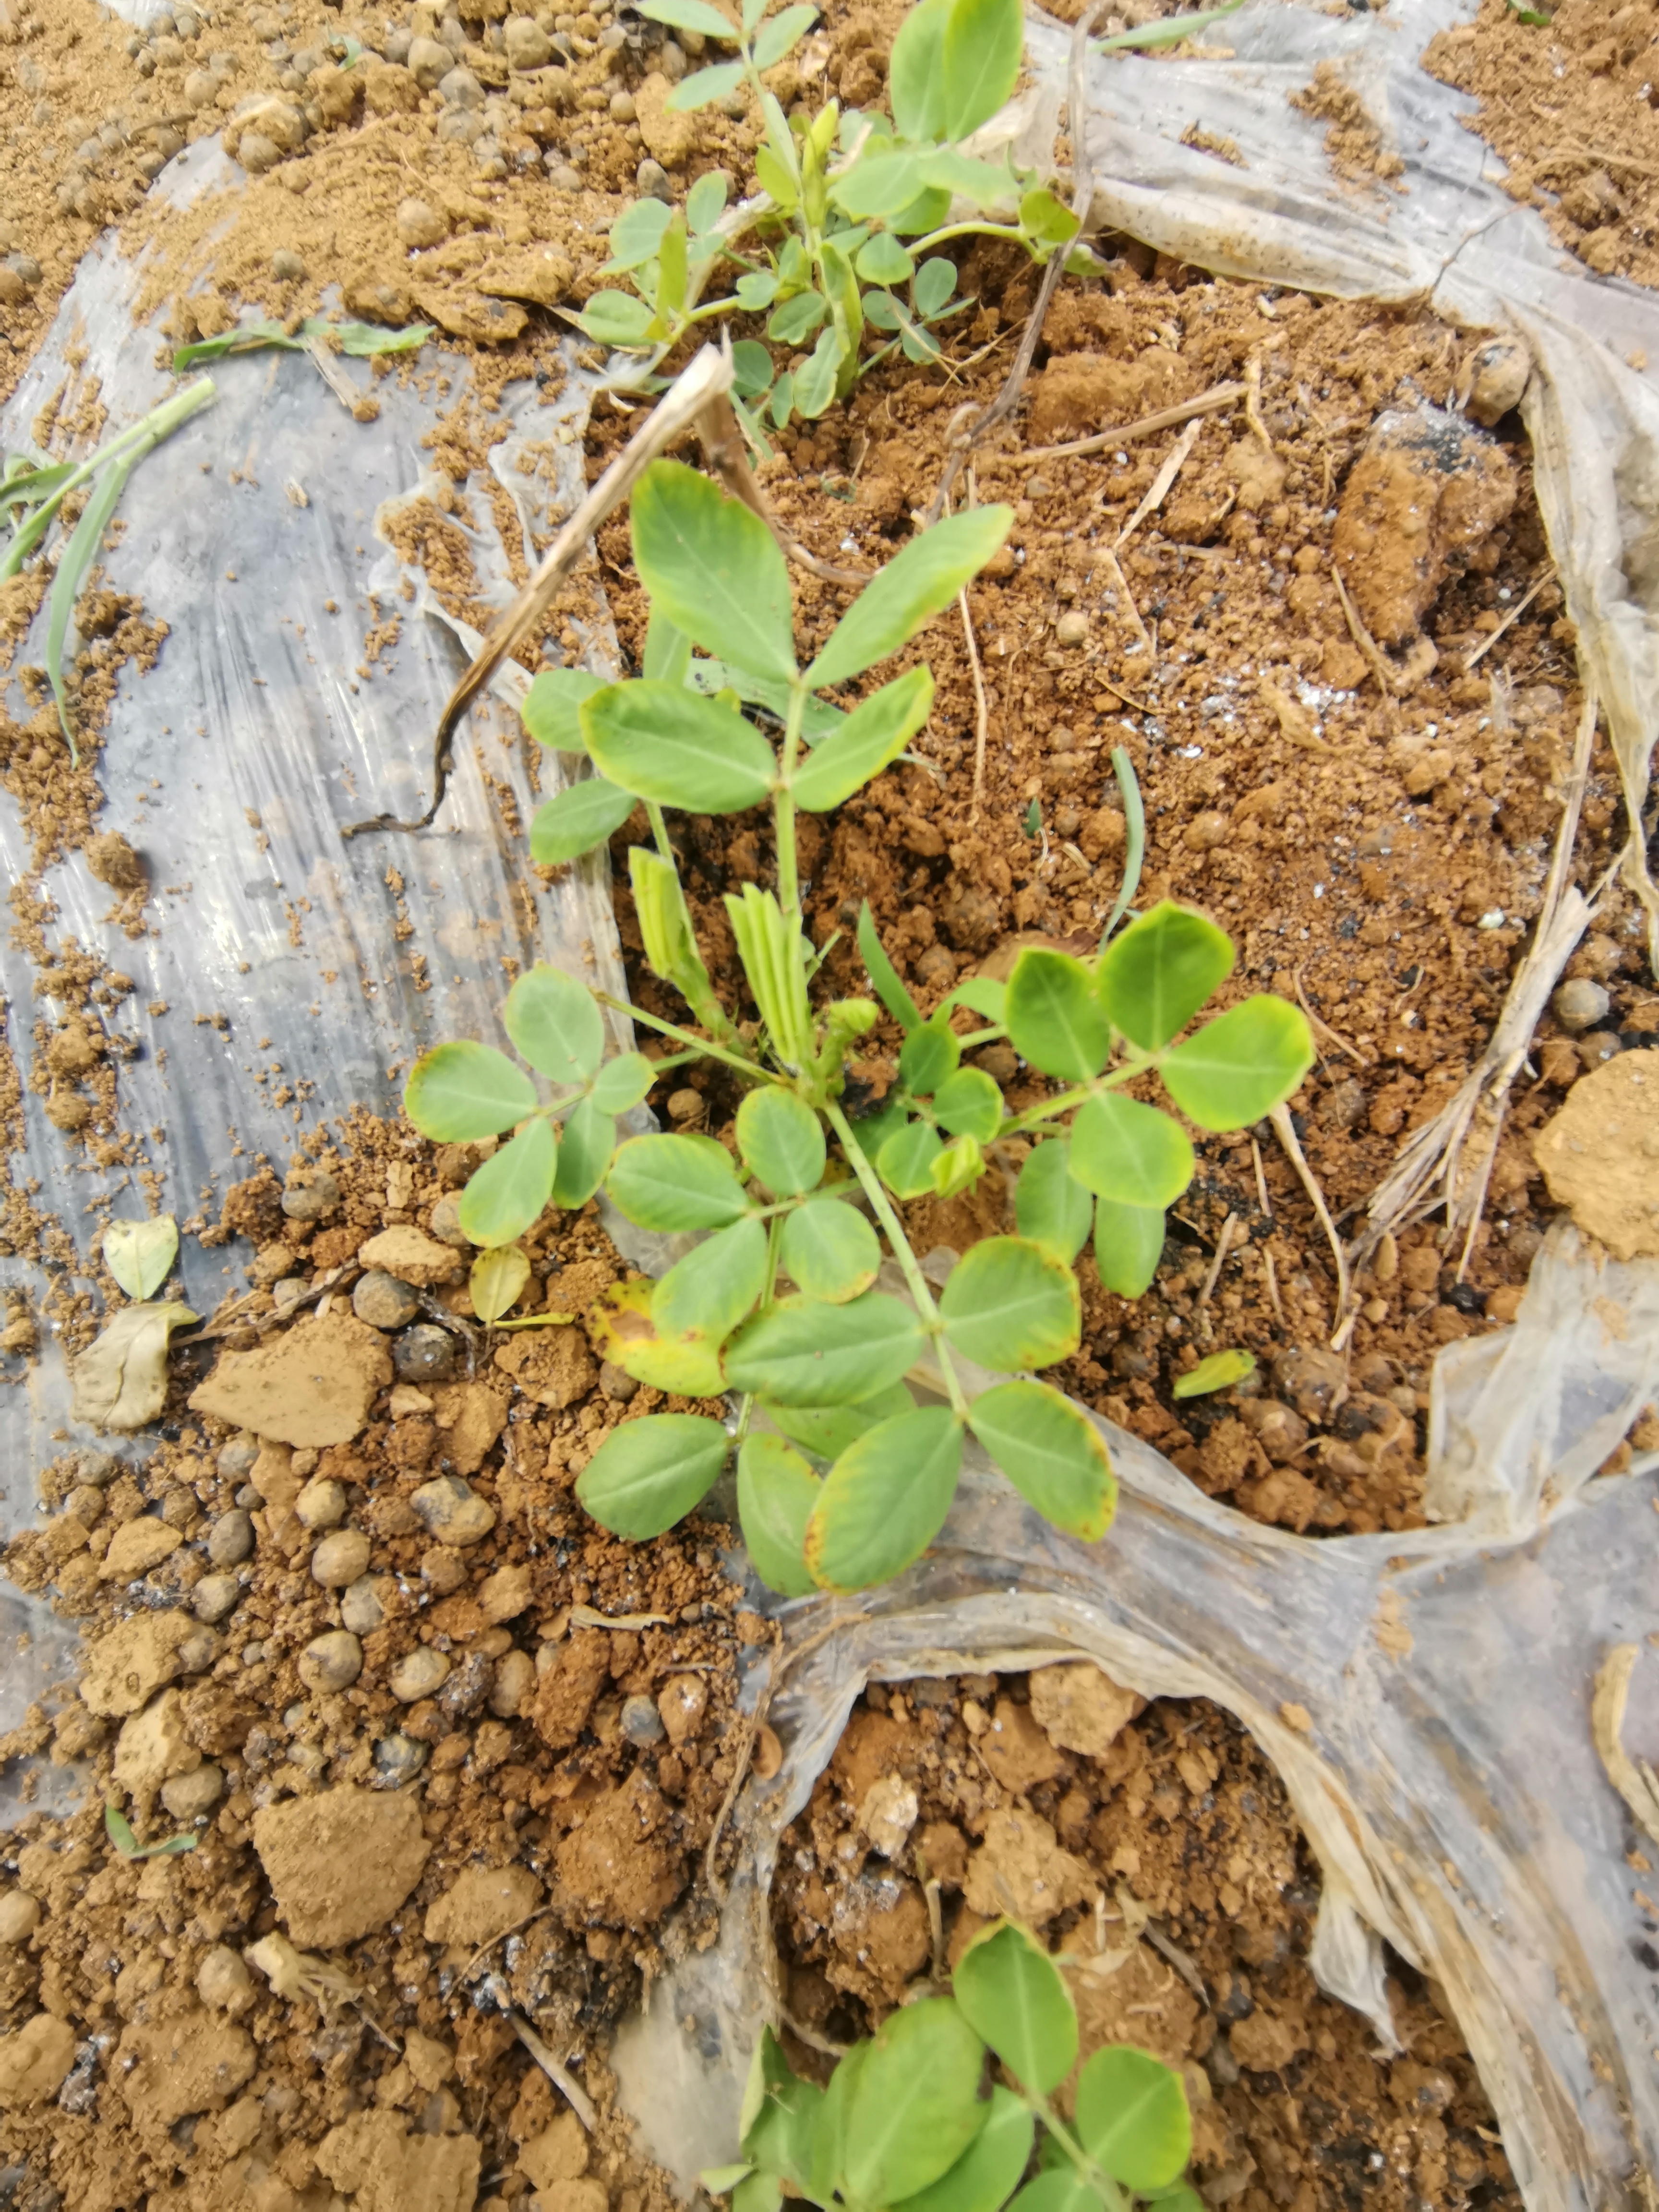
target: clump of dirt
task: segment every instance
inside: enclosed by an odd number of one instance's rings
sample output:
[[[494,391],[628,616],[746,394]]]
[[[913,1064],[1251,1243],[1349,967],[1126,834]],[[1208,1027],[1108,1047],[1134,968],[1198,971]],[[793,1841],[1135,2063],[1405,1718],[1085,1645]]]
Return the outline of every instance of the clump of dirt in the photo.
[[[1327,159],[1336,173],[1356,181],[1373,184],[1399,179],[1406,167],[1402,157],[1385,143],[1382,130],[1358,91],[1346,80],[1339,64],[1328,60],[1316,63],[1310,83],[1289,94],[1291,106],[1328,125],[1324,144]]]
[[[1360,2191],[1384,2212],[1520,2203],[1488,2105],[1442,1990],[1396,1960],[1388,1988],[1404,2057],[1381,2061],[1369,2023],[1319,1991],[1307,1963],[1319,1878],[1276,1775],[1242,1728],[1209,1703],[1160,1700],[1146,1707],[1091,1668],[1063,1666],[1022,1676],[921,1679],[862,1697],[806,1808],[781,1838],[773,1918],[785,1976],[786,2051],[801,2074],[825,2079],[837,2048],[871,2031],[893,2007],[940,1978],[978,1929],[1005,1912],[1026,1918],[1075,1968],[1067,1977],[1080,2017],[1079,2063],[1104,2043],[1133,2042],[1183,2071],[1194,2122],[1194,2175],[1206,2200],[1255,2212],[1346,2201]],[[935,1954],[927,1892],[935,1887],[941,1912]],[[1071,2082],[1056,2093],[1062,2113],[1071,2111]]]
[[[1659,1051],[1642,1050],[1621,1054],[1576,1083],[1561,1109],[1535,1139],[1534,1152],[1555,1200],[1570,1209],[1577,1224],[1623,1261],[1642,1255],[1659,1257],[1659,1145],[1656,1145],[1655,1097],[1659,1094]]]
[[[1475,20],[1436,34],[1421,58],[1429,74],[1477,98],[1476,112],[1458,118],[1492,145],[1509,165],[1503,187],[1515,201],[1537,208],[1556,240],[1600,276],[1622,275],[1650,286],[1659,283],[1659,119],[1651,100],[1653,18],[1639,5],[1610,10],[1589,0],[1567,0],[1548,10],[1548,23],[1529,22],[1502,0],[1483,0]]]
[[[702,1869],[736,1765],[735,1703],[744,1649],[769,1632],[737,1607],[712,1528],[692,1522],[649,1547],[617,1543],[593,1528],[570,1494],[577,1474],[612,1425],[670,1401],[599,1364],[576,1323],[503,1338],[479,1328],[455,1264],[424,1289],[364,1261],[438,1253],[454,1261],[453,1193],[478,1157],[361,1117],[348,1147],[315,1142],[281,1186],[265,1172],[230,1194],[224,1233],[254,1232],[249,1291],[227,1294],[211,1340],[175,1358],[171,1398],[149,1456],[73,1451],[42,1471],[42,1521],[7,1547],[6,1573],[82,1625],[82,1677],[31,1711],[0,1754],[88,1766],[89,1809],[58,1821],[28,1812],[0,1845],[0,2158],[65,2202],[295,2208],[324,2179],[373,2207],[453,2212],[580,2179],[568,2212],[645,2212],[668,2201],[609,2110],[605,2033],[673,1959],[711,1939],[716,1909]],[[583,1310],[624,1271],[588,1208],[532,1235],[524,1312]],[[602,2108],[591,2144],[515,2035],[523,2017]],[[103,1830],[102,1802],[121,1807],[142,1842],[193,1837],[186,1855],[125,1861]]]

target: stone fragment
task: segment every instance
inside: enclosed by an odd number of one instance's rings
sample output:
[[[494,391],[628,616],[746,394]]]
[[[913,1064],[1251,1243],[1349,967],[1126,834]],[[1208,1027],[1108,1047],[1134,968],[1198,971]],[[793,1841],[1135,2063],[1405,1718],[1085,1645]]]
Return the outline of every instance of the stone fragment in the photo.
[[[1050,1741],[1061,1749],[1090,1757],[1104,1756],[1126,1724],[1144,1708],[1145,1699],[1118,1685],[1098,1667],[1086,1663],[1049,1666],[1034,1671],[1030,1677],[1030,1712]]]
[[[334,1313],[301,1319],[275,1340],[246,1352],[222,1352],[211,1376],[191,1395],[191,1409],[296,1448],[320,1449],[352,1441],[367,1423],[374,1396],[392,1380],[392,1363],[380,1334],[353,1317]]]
[[[253,1817],[253,1841],[288,1935],[301,1948],[332,1950],[358,1941],[387,1923],[416,1887],[430,1852],[417,1804],[409,1797],[340,1785],[319,1795],[263,1807]]]

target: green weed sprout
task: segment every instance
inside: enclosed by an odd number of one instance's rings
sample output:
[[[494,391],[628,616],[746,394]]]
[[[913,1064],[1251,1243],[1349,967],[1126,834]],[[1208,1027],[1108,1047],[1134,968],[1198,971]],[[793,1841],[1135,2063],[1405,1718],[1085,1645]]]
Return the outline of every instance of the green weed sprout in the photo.
[[[1193,1145],[1174,1116],[1127,1092],[1155,1074],[1176,1106],[1203,1130],[1231,1131],[1257,1121],[1292,1091],[1314,1056],[1304,1016],[1277,996],[1255,996],[1182,1036],[1234,965],[1230,939],[1200,915],[1162,902],[1085,961],[1037,946],[1024,950],[1006,985],[969,978],[925,1021],[881,947],[866,905],[857,940],[876,994],[904,1034],[894,1085],[879,1112],[854,1122],[846,1107],[846,1056],[881,1018],[878,1004],[860,996],[813,1006],[811,985],[826,952],[804,934],[796,817],[837,808],[898,757],[929,716],[933,678],[920,664],[843,711],[824,697],[896,653],[963,588],[1005,539],[1012,514],[1000,505],[961,512],[914,538],[866,586],[807,667],[798,664],[786,560],[762,520],[690,467],[659,459],[643,474],[631,503],[634,563],[652,605],[642,678],[611,685],[577,670],[544,672],[530,688],[523,720],[541,744],[586,757],[593,770],[541,807],[531,828],[535,861],[564,863],[601,844],[643,803],[653,842],[629,849],[631,882],[647,963],[685,999],[696,1030],[629,1007],[635,1021],[730,1069],[747,1087],[735,1116],[737,1158],[708,1135],[647,1134],[617,1142],[617,1116],[642,1101],[658,1070],[637,1052],[605,1059],[604,994],[544,964],[519,977],[502,1009],[507,1038],[553,1095],[503,1053],[477,1041],[441,1044],[416,1062],[404,1100],[411,1121],[434,1140],[470,1143],[514,1132],[473,1174],[459,1201],[459,1226],[485,1252],[514,1244],[552,1203],[576,1208],[603,1187],[627,1219],[649,1231],[705,1234],[658,1282],[622,1288],[589,1319],[612,1361],[636,1379],[689,1400],[737,1393],[738,1496],[746,1542],[763,1579],[787,1595],[884,1582],[922,1553],[945,1521],[969,1431],[1027,1500],[1059,1528],[1094,1540],[1112,1518],[1115,1480],[1097,1429],[1060,1391],[1028,1376],[1077,1352],[1081,1300],[1073,1264],[1091,1234],[1101,1279],[1127,1297],[1146,1291],[1163,1249],[1165,1212],[1194,1175]],[[597,1450],[577,1485],[586,1510],[617,1534],[651,1539],[698,1505],[732,1449],[720,1420],[677,1411],[624,1421]],[[775,829],[776,890],[750,882],[724,901],[755,1012],[724,1005],[697,949],[664,810],[730,815],[770,800]],[[973,1245],[936,1298],[908,1241],[895,1201],[968,1191],[995,1148],[1018,1137],[1030,1145],[1015,1188],[1016,1231]],[[1048,1090],[1017,1113],[963,1049],[1006,1037]],[[876,1287],[884,1240],[909,1301]],[[782,725],[779,744],[742,712],[746,702]],[[943,1402],[917,1405],[904,1383],[914,1371]],[[963,1364],[1006,1378],[972,1392]],[[490,1276],[495,1313],[508,1279]],[[981,1024],[958,1035],[959,1009]]]
[[[842,2055],[824,2089],[795,2077],[769,2028],[756,2049],[740,2122],[741,2160],[700,2177],[712,2194],[731,2193],[732,2212],[778,2212],[785,2193],[832,2212],[1127,2212],[1138,2203],[1164,2212],[1202,2212],[1202,2200],[1183,2178],[1191,2151],[1191,2118],[1181,2075],[1135,2045],[1109,2045],[1095,2051],[1079,2071],[1073,2122],[1063,2122],[1050,2100],[1076,2065],[1079,2035],[1073,2000],[1057,1966],[1026,1928],[1005,1919],[976,1935],[956,1967],[952,1996],[922,1998],[891,2013],[875,2035]],[[981,2093],[988,2048],[1012,2079]],[[1024,2179],[1036,2145],[1037,2172]]]
[[[760,75],[786,58],[816,19],[817,8],[798,3],[764,21],[767,0],[744,0],[741,31],[705,0],[641,0],[646,15],[738,47],[740,59],[711,65],[683,80],[666,105],[692,111],[749,84],[766,128],[755,162],[766,203],[726,216],[726,179],[716,171],[698,179],[680,210],[652,198],[632,204],[611,227],[606,275],[627,276],[635,291],[600,290],[574,320],[594,341],[660,358],[696,324],[737,312],[767,313],[767,339],[806,359],[778,375],[767,345],[746,339],[733,349],[738,401],[765,408],[780,429],[793,414],[815,420],[896,347],[919,364],[944,359],[934,329],[972,303],[955,296],[957,270],[936,248],[966,234],[1015,240],[1038,262],[1073,246],[1078,219],[1033,176],[963,154],[960,143],[1002,107],[1018,79],[1024,31],[1020,0],[922,0],[908,12],[890,52],[889,88],[893,121],[827,104],[814,118],[787,117]],[[700,305],[704,283],[724,263],[738,271],[730,294]],[[980,210],[1012,209],[1014,221],[946,220],[957,199]],[[866,327],[884,334],[886,342],[864,354]],[[753,251],[739,252],[737,240],[755,231]]]

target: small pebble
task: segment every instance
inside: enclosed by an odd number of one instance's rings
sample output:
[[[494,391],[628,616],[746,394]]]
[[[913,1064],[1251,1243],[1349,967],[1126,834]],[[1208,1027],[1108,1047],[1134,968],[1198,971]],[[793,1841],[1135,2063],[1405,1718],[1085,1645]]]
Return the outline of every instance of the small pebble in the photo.
[[[282,1211],[287,1218],[303,1222],[320,1219],[337,1205],[339,1197],[338,1185],[332,1174],[319,1172],[303,1183],[284,1191],[281,1201]]]
[[[488,1701],[490,1711],[499,1718],[510,1719],[520,1715],[538,1677],[535,1663],[528,1653],[514,1649],[505,1653],[496,1663]]]
[[[436,136],[441,143],[471,145],[483,136],[486,127],[481,116],[471,109],[461,106],[449,106],[440,115]]]
[[[248,2009],[257,1996],[250,1971],[239,1954],[228,1945],[216,1944],[205,1953],[196,1975],[197,1993],[204,2004],[211,2009],[237,2015]]]
[[[460,1553],[447,1546],[441,1546],[423,1555],[420,1571],[423,1581],[436,1596],[445,1596],[458,1589],[468,1578],[468,1571]]]
[[[280,1279],[273,1285],[273,1297],[279,1310],[294,1304],[306,1294],[311,1287],[308,1279],[302,1277],[291,1277]]]
[[[331,1479],[318,1478],[308,1482],[295,1498],[294,1510],[302,1526],[310,1530],[336,1528],[345,1517],[349,1503],[343,1486]]]
[[[410,32],[405,27],[400,26],[391,31],[386,38],[384,47],[384,59],[393,65],[406,66],[413,42]]]
[[[259,1666],[264,1662],[266,1656],[264,1644],[257,1640],[248,1644],[243,1650],[241,1655],[241,1662],[245,1668],[251,1668]]]
[[[642,195],[656,198],[672,204],[673,188],[666,170],[653,158],[647,156],[641,161],[636,172],[636,187]]]
[[[447,106],[480,109],[484,106],[485,96],[483,86],[471,70],[463,66],[458,66],[451,69],[440,82],[437,88],[443,101]]]
[[[406,1329],[396,1340],[392,1350],[396,1373],[404,1381],[418,1384],[451,1380],[459,1364],[455,1340],[449,1332],[435,1325],[424,1322]]]
[[[312,1553],[310,1565],[313,1578],[325,1588],[345,1589],[362,1577],[368,1566],[371,1549],[368,1536],[356,1529],[341,1529],[325,1537]]]
[[[1085,641],[1089,635],[1090,626],[1087,616],[1079,610],[1069,610],[1060,617],[1056,624],[1056,638],[1060,646],[1077,646]]]
[[[297,1672],[307,1688],[323,1694],[343,1691],[357,1680],[362,1668],[362,1650],[357,1636],[345,1630],[328,1632],[308,1643],[299,1656]]]
[[[640,1387],[637,1380],[607,1359],[602,1362],[599,1373],[599,1385],[604,1396],[614,1402],[626,1403],[632,1399]]]
[[[254,1549],[255,1533],[250,1514],[237,1508],[221,1516],[215,1522],[207,1540],[207,1554],[214,1567],[225,1570],[239,1565],[249,1558]]]
[[[0,1947],[14,1947],[27,1942],[39,1923],[42,1911],[37,1899],[27,1891],[16,1889],[0,1898]]]
[[[279,282],[301,282],[307,276],[307,267],[303,258],[297,253],[288,248],[280,248],[272,253],[270,265],[271,276]]]
[[[341,1619],[345,1627],[361,1636],[370,1633],[382,1626],[386,1616],[375,1578],[364,1576],[347,1587],[341,1595]]]
[[[622,1708],[621,1729],[626,1741],[642,1747],[656,1744],[665,1739],[666,1732],[655,1701],[647,1694],[634,1694],[626,1698]]]
[[[562,159],[556,159],[549,168],[549,182],[554,189],[562,192],[575,192],[584,189],[584,180],[580,172]],[[653,196],[672,199],[672,188],[666,191],[653,193]]]
[[[358,1319],[374,1328],[388,1331],[406,1328],[420,1309],[418,1293],[409,1285],[380,1270],[371,1270],[360,1278],[352,1292],[352,1310]]]
[[[439,1704],[447,1717],[457,1725],[473,1717],[483,1706],[491,1688],[494,1671],[491,1662],[482,1652],[473,1652],[463,1658],[447,1680],[439,1697]]]
[[[1566,980],[1553,994],[1552,1006],[1558,1021],[1570,1034],[1576,1035],[1594,1026],[1607,1018],[1612,1003],[1605,987],[1588,978],[1579,977]]]
[[[435,1240],[458,1250],[471,1249],[471,1242],[459,1224],[459,1199],[452,1192],[440,1199],[433,1209],[428,1224],[430,1234]]]
[[[654,1701],[666,1733],[676,1749],[697,1733],[707,1708],[708,1694],[706,1683],[701,1675],[686,1674],[672,1678]]]
[[[453,66],[453,58],[447,46],[435,40],[416,37],[410,45],[404,64],[422,92],[434,91]]]
[[[162,1804],[173,1818],[186,1824],[207,1814],[218,1802],[224,1791],[224,1774],[218,1765],[207,1762],[188,1773],[173,1777],[164,1783],[160,1793]]]
[[[414,1492],[409,1503],[430,1534],[442,1545],[462,1547],[479,1541],[493,1529],[496,1517],[494,1510],[460,1477],[448,1474],[424,1484]]]
[[[242,1595],[241,1586],[234,1574],[222,1572],[206,1576],[195,1585],[191,1594],[191,1609],[198,1621],[215,1626],[228,1618],[235,1608]]]
[[[417,198],[409,198],[401,202],[397,211],[396,222],[399,238],[404,246],[412,249],[432,246],[441,243],[448,234],[447,222],[427,202]],[[447,1200],[440,1203],[454,1203]]]
[[[397,1732],[378,1741],[374,1749],[374,1764],[382,1785],[395,1788],[416,1776],[428,1756],[428,1745]]]
[[[123,1472],[123,1462],[115,1454],[88,1449],[77,1455],[77,1470],[82,1484],[101,1489]]]
[[[635,104],[632,94],[625,90],[620,90],[611,95],[609,105],[609,113],[612,121],[620,124],[635,122],[636,114]]]
[[[221,1448],[216,1461],[216,1471],[227,1481],[239,1482],[250,1473],[258,1458],[260,1448],[258,1437],[245,1433],[232,1439]]]
[[[449,1660],[431,1647],[420,1645],[404,1655],[391,1670],[387,1685],[392,1694],[400,1703],[410,1705],[435,1695],[450,1675]]]

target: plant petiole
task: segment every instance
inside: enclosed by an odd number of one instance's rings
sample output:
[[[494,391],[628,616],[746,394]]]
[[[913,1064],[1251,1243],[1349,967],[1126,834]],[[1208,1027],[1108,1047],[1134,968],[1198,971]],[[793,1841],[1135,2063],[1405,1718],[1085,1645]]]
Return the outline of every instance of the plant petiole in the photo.
[[[735,1068],[750,1080],[789,1087],[789,1079],[695,1035],[678,1024],[653,1015],[630,1003],[594,988],[592,994],[596,1001],[681,1042],[690,1049],[679,1059],[690,1059],[700,1055],[715,1058]]]
[[[790,687],[778,786],[774,797],[778,897],[786,916],[799,927],[801,918],[795,827],[795,808],[792,786],[803,725],[807,693],[804,678],[797,677]]]

